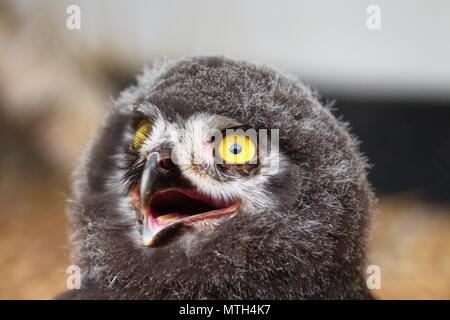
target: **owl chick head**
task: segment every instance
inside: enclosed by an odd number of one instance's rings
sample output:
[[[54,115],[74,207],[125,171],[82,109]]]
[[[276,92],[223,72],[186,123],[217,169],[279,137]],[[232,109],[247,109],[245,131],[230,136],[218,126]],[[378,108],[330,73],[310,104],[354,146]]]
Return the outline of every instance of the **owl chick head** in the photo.
[[[124,91],[110,109],[103,125],[89,148],[75,177],[74,196],[71,212],[76,262],[84,268],[85,277],[127,297],[257,297],[303,297],[312,295],[335,276],[336,267],[348,266],[343,277],[359,284],[352,286],[352,292],[362,292],[359,279],[364,253],[364,242],[374,199],[366,179],[364,159],[359,155],[355,141],[309,89],[293,77],[267,67],[220,57],[196,57],[161,64],[146,71],[139,77],[136,85]],[[281,287],[269,293],[263,286],[274,287],[269,280],[275,273]],[[135,288],[132,295],[121,291],[125,285]],[[196,293],[184,291],[188,285],[197,287]],[[296,290],[280,291],[282,286],[294,286]],[[229,288],[233,279],[240,283],[239,287]],[[306,282],[293,274],[301,273]]]
[[[111,184],[120,186],[125,202],[133,204],[139,221],[142,225],[141,236],[144,245],[155,246],[166,244],[190,234],[189,239],[195,238],[200,231],[211,231],[220,223],[234,216],[239,212],[254,214],[275,206],[280,199],[269,189],[271,177],[276,176],[284,162],[278,147],[278,130],[256,129],[248,123],[222,115],[199,111],[185,118],[167,115],[152,104],[142,104],[132,112],[137,121],[131,121],[125,133],[124,140],[128,141],[128,149],[121,155],[127,155],[122,165],[123,169]]]

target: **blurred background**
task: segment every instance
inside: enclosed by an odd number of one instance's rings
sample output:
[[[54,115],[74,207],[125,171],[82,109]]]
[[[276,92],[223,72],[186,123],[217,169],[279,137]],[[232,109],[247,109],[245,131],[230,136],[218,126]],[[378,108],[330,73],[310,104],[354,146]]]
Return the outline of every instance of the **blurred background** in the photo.
[[[238,0],[218,1],[205,0],[103,1],[73,0],[9,1],[1,0],[0,5],[0,204],[0,299],[48,299],[65,289],[66,269],[70,263],[67,236],[66,201],[70,195],[69,181],[84,146],[102,118],[107,104],[126,86],[133,83],[135,74],[145,65],[151,65],[155,60],[195,54],[224,54],[268,64],[295,74],[322,93],[324,101],[335,101],[335,114],[351,124],[352,130],[362,141],[361,148],[373,166],[369,176],[380,199],[370,246],[369,263],[381,266],[381,288],[372,291],[376,297],[384,299],[450,299],[450,2],[445,0],[427,1],[423,0],[261,1]],[[71,4],[80,8],[80,29],[69,29],[66,23],[71,14],[66,11]],[[380,29],[368,29],[367,21],[371,15],[366,10],[371,5],[379,6]]]

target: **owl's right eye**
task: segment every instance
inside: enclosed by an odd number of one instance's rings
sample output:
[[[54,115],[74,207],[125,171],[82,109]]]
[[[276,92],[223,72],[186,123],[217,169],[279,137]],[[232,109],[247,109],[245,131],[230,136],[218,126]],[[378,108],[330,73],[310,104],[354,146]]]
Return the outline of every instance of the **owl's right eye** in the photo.
[[[147,120],[141,120],[138,124],[135,134],[133,142],[133,149],[137,151],[141,148],[143,143],[150,132],[151,128],[151,123]]]

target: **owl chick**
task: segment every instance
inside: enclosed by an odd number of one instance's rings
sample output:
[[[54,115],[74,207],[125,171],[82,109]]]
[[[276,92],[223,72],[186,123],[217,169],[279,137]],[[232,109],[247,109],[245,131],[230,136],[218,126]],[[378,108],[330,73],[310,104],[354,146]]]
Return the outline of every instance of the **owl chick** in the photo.
[[[267,67],[221,57],[195,57],[165,63],[144,72],[138,79],[138,83],[123,92],[108,112],[106,119],[89,147],[75,176],[69,216],[72,224],[73,261],[82,269],[81,289],[68,291],[60,295],[60,299],[362,299],[371,297],[363,277],[366,241],[375,198],[366,177],[366,162],[359,152],[356,140],[307,87],[294,77]]]

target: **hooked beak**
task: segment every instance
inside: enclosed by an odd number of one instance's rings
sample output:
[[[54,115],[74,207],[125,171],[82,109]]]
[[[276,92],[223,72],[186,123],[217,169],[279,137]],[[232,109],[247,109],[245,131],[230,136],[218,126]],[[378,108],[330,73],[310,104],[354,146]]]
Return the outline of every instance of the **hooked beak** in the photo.
[[[178,168],[172,161],[170,155],[170,150],[160,150],[149,155],[143,171],[139,185],[136,191],[135,199],[138,205],[143,212],[143,230],[142,235],[144,246],[156,247],[169,242],[184,231],[193,230],[199,225],[203,228],[213,224],[218,218],[230,217],[234,215],[240,206],[240,201],[217,199],[209,195],[202,194],[188,182],[182,178]]]

